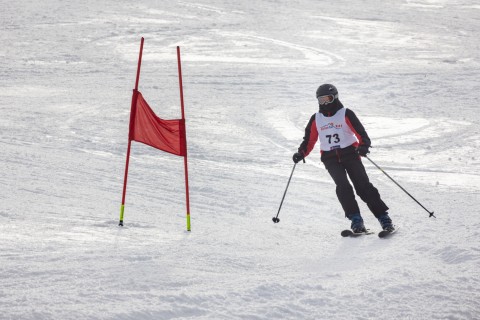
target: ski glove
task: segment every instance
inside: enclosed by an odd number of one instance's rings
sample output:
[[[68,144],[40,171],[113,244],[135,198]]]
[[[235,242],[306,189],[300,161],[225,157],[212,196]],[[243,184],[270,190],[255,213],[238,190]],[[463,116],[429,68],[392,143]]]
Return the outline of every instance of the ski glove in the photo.
[[[368,147],[365,145],[361,145],[357,147],[356,151],[360,156],[365,157],[369,152],[369,147]]]
[[[293,159],[294,163],[297,163],[304,159],[304,155],[298,152],[293,155]]]

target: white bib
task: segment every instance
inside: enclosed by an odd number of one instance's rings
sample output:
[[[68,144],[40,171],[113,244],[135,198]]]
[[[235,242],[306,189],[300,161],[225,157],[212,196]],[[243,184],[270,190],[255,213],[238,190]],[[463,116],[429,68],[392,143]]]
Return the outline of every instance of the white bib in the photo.
[[[345,148],[358,141],[354,133],[345,121],[346,108],[342,108],[336,112],[332,117],[326,117],[320,113],[316,113],[316,123],[320,144],[320,149],[323,151],[329,151],[337,149]]]

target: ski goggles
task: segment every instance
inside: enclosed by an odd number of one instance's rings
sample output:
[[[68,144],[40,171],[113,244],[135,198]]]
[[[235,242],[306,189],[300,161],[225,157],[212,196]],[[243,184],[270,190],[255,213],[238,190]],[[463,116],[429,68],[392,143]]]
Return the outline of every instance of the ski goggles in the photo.
[[[325,95],[317,97],[319,104],[322,105],[328,104],[333,102],[335,98],[333,95]]]

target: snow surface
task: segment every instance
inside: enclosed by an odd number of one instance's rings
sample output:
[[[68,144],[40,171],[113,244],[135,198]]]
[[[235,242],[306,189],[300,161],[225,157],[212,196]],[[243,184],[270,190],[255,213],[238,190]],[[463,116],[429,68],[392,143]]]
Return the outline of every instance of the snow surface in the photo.
[[[480,227],[479,208],[480,180],[479,54],[480,6],[476,0],[260,1],[201,0],[197,1],[39,1],[1,1],[0,58],[0,319],[348,319],[480,319]],[[316,110],[315,89],[326,81],[338,86],[342,102],[356,112],[373,140],[372,158],[438,217],[434,219],[366,160],[368,175],[381,193],[400,232],[388,240],[370,236],[354,239],[340,238],[340,231],[349,226],[337,201],[333,183],[320,162],[317,149],[296,169],[277,224],[272,224],[292,168],[291,156],[301,141],[305,124]],[[183,159],[133,142],[125,215],[125,228],[118,227],[131,97],[141,36],[146,37],[140,89],[157,114],[166,119],[180,117],[175,46],[182,48],[190,176],[192,232],[186,232]],[[361,202],[366,225],[378,232],[379,224]]]

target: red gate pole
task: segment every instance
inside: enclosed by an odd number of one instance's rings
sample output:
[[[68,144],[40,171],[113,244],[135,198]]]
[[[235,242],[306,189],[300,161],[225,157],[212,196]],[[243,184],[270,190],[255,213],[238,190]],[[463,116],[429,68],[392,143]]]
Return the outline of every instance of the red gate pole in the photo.
[[[141,40],[139,56],[137,70],[135,86],[132,97],[130,118],[129,129],[128,148],[127,146],[126,164],[125,169],[123,190],[121,208],[120,213],[120,217],[119,226],[123,226],[124,211],[125,203],[126,192],[128,172],[129,165],[129,161],[131,149],[131,143],[132,139],[131,136],[133,132],[136,111],[136,107],[138,92],[138,88],[140,73],[142,56],[143,50],[144,39],[142,36]]]
[[[186,195],[187,225],[187,231],[191,231],[190,212],[189,192],[188,165],[187,147],[186,138],[186,128],[184,132],[185,136],[185,152],[184,159],[185,179]],[[185,115],[184,106],[183,89],[182,74],[181,65],[180,52],[180,48],[181,47],[177,46],[177,52],[178,68],[179,80],[180,96],[181,106],[182,120],[185,128]]]

